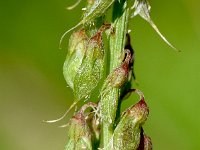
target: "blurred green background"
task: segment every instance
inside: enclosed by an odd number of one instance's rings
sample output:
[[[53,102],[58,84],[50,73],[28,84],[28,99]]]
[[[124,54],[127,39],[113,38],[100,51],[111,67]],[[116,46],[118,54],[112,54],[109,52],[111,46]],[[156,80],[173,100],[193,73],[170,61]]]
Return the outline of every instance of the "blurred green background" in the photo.
[[[54,119],[59,116],[69,107],[72,102],[72,92],[67,86],[63,77],[62,71],[62,67],[67,51],[67,40],[69,36],[68,34],[65,41],[65,47],[62,51],[58,49],[59,40],[62,34],[68,29],[72,27],[80,21],[81,13],[81,9],[84,5],[83,1],[78,7],[71,11],[66,10],[65,7],[74,3],[76,1],[58,0],[51,1],[43,0],[28,1],[22,0],[17,1],[11,0],[1,0],[0,7],[0,111],[0,150],[63,150],[66,142],[67,132],[66,128],[61,129],[54,125],[45,124],[41,120],[48,119]],[[199,16],[200,12],[200,2],[196,0],[170,0],[166,1],[152,0],[150,1],[152,8],[151,15],[160,30],[173,45],[183,51],[178,54],[165,44],[153,30],[147,22],[138,17],[131,21],[130,26],[132,39],[132,43],[136,53],[136,59],[135,70],[140,89],[144,92],[147,101],[150,108],[150,116],[144,127],[147,134],[151,136],[155,150],[196,150],[200,149],[200,107],[200,92],[198,93],[200,85],[200,20]],[[134,101],[129,101],[130,106]]]

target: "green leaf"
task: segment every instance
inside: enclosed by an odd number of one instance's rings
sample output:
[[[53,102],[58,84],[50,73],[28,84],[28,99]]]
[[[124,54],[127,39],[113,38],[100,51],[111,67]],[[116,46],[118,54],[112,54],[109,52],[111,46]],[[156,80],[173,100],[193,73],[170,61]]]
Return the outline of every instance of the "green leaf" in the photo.
[[[87,123],[85,118],[84,111],[90,105],[87,105],[82,112],[82,109],[77,114],[73,116],[69,123],[69,127],[68,134],[69,139],[67,145],[65,146],[65,150],[92,150],[92,134],[90,129]],[[85,104],[84,106],[81,108],[85,107]]]

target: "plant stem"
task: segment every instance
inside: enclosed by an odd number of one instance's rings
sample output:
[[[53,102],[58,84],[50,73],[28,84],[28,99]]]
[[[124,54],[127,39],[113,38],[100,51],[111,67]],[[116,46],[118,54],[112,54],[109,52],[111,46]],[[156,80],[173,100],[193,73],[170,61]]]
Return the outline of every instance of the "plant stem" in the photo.
[[[126,8],[127,2],[126,4],[125,0],[121,0],[121,2],[115,1],[114,7],[113,10],[113,21],[112,25],[113,29],[113,33],[111,33],[110,40],[110,73],[121,64],[122,60],[123,59],[120,59],[123,53],[125,44],[125,40],[127,31],[128,18],[129,14],[129,10],[130,9]],[[106,101],[102,100],[103,106],[104,104],[104,109],[101,111],[106,111],[109,121],[104,119],[102,121],[102,129],[103,139],[102,144],[105,150],[112,148],[112,141],[113,129],[116,117],[116,115],[118,112],[118,106],[120,95],[120,89],[118,88],[113,88],[110,92],[108,97],[109,97]]]
[[[129,14],[129,10],[130,9],[126,8],[127,2],[122,1],[120,4],[117,0],[114,5],[113,14],[113,22],[112,26],[114,29],[114,34],[111,35],[110,40],[110,72],[112,72],[112,70],[119,66],[121,62],[120,58],[124,49],[125,43],[125,39],[127,31],[128,18]]]

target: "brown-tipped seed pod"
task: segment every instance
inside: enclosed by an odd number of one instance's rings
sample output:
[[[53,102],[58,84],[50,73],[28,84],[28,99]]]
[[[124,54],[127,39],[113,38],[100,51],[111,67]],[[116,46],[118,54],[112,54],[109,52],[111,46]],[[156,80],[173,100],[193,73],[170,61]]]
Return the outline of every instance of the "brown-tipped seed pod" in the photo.
[[[91,133],[89,128],[86,122],[84,115],[81,113],[77,113],[70,121],[69,128],[68,132],[69,140],[65,148],[65,150],[92,150],[92,146]]]
[[[100,27],[100,31],[95,34],[92,38],[88,38],[86,35],[84,30],[79,31],[73,34],[70,39],[69,46],[69,51],[65,61],[63,69],[64,75],[65,78],[70,87],[74,90],[75,101],[76,101],[89,98],[91,92],[97,85],[101,78],[103,74],[104,56],[104,52],[102,38],[102,30]]]
[[[97,32],[95,36],[88,40],[87,44],[86,53],[81,65],[80,66],[74,79],[74,92],[75,100],[88,99],[90,96],[92,90],[96,87],[103,75],[104,57],[104,53],[102,37],[102,32]]]
[[[106,84],[110,84],[112,87],[116,87],[120,88],[125,82],[128,78],[130,67],[130,63],[132,62],[132,58],[131,51],[128,49],[126,49],[125,52],[125,58],[121,65],[117,68],[110,74],[109,75],[106,80],[106,82],[109,82]]]
[[[116,106],[115,108],[116,103],[118,100],[119,96],[116,90],[119,90],[124,84],[127,81],[130,67],[130,65],[129,65],[132,59],[132,56],[130,50],[126,49],[125,52],[125,57],[120,66],[115,69],[109,74],[104,83],[101,90],[101,98],[100,103],[101,115],[102,119],[108,123],[113,123],[115,119],[116,116],[115,113],[110,113],[111,110],[115,110],[113,112],[117,110]]]
[[[144,99],[142,99],[135,105],[131,107],[123,114],[122,118],[114,131],[113,141],[113,145],[115,150],[137,150],[138,146],[139,146],[140,142],[141,125],[144,123],[148,116],[149,110],[146,103],[145,103]]]
[[[46,121],[46,122],[51,123],[56,122],[64,118],[73,107],[81,100],[85,100],[89,99],[92,91],[97,85],[101,79],[103,75],[104,61],[104,51],[103,46],[102,35],[103,31],[104,31],[110,27],[109,23],[104,25],[102,25],[102,26],[92,38],[88,38],[85,33],[83,29],[73,34],[70,39],[69,47],[69,51],[64,64],[63,69],[63,73],[66,80],[69,85],[73,90],[75,99],[73,103],[70,107],[60,118],[53,120]]]
[[[75,77],[74,84],[74,91],[75,99],[77,99],[79,100],[83,98],[87,98],[89,97],[92,90],[93,89],[95,88],[102,76],[103,71],[104,57],[102,46],[102,41],[98,41],[98,39],[92,39],[88,41],[88,47],[87,45],[86,55]]]
[[[94,133],[92,133],[92,131],[89,126],[86,120],[87,117],[85,116],[84,112],[88,107],[92,107],[94,109],[98,106],[94,103],[90,102],[81,107],[80,111],[73,116],[68,125],[69,125],[68,135],[69,139],[67,144],[65,148],[65,150],[92,150],[92,143],[93,145],[92,137]]]

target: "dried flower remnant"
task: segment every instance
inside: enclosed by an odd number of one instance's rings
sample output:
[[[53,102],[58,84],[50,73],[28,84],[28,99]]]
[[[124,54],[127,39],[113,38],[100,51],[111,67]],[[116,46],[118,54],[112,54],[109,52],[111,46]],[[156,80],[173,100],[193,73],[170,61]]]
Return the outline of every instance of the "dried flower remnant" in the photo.
[[[172,48],[175,50],[181,52],[175,48],[162,34],[159,30],[158,28],[152,20],[150,16],[150,11],[151,7],[148,1],[146,0],[135,0],[135,2],[133,6],[132,5],[132,9],[135,8],[135,12],[132,14],[132,18],[133,17],[139,14],[143,19],[147,21],[158,34],[163,40],[166,43]]]

